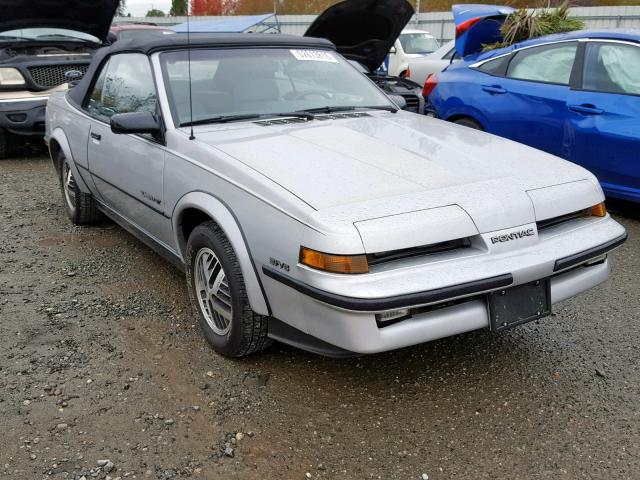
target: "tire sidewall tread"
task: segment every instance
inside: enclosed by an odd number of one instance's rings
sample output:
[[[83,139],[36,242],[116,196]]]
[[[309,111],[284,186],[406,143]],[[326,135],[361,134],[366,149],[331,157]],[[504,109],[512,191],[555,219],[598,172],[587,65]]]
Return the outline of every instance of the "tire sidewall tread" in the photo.
[[[101,213],[98,208],[97,203],[91,194],[85,193],[80,190],[76,181],[75,192],[75,211],[71,211],[67,202],[64,189],[64,164],[69,162],[61,150],[57,159],[59,168],[58,168],[61,191],[66,214],[73,224],[78,225],[84,225],[94,223],[101,219]]]
[[[254,313],[250,306],[240,266],[233,247],[220,227],[214,221],[208,221],[195,228],[189,237],[185,256],[187,285],[192,306],[196,313],[205,337],[210,344],[215,350],[223,355],[231,357],[243,357],[267,348],[272,343],[268,336],[268,318]],[[194,269],[198,251],[205,247],[213,250],[221,264],[227,278],[231,291],[233,313],[230,332],[223,336],[216,334],[209,326],[201,310],[197,296],[195,285]]]

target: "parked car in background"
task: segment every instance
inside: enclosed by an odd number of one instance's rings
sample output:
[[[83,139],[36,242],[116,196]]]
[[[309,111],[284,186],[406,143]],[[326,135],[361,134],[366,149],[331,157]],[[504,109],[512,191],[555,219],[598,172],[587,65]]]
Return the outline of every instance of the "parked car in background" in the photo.
[[[0,21],[0,159],[7,155],[8,134],[27,136],[43,136],[45,131],[45,108],[48,97],[54,92],[65,88],[69,81],[80,79],[86,71],[94,53],[104,42],[119,0],[106,0],[98,3],[88,2],[68,2],[64,0],[50,0],[40,3],[36,9],[30,0],[14,0],[3,3]]]
[[[453,62],[460,58],[455,49],[455,40],[446,43],[436,51],[423,57],[412,59],[409,63],[409,70],[410,74],[407,78],[423,86],[427,78],[431,75],[441,71]]]
[[[426,31],[413,29],[404,29],[390,50],[386,61],[388,74],[391,76],[407,77],[407,72],[411,61],[425,56],[439,49],[440,45],[433,35]]]
[[[337,3],[322,13],[306,31],[305,36],[327,39],[334,43],[341,54],[348,59],[361,65],[364,69],[364,73],[386,93],[402,96],[406,103],[405,109],[414,113],[423,113],[424,101],[422,94],[422,86],[411,81],[378,70],[403,29],[413,16],[413,7],[405,0],[349,0]]]
[[[47,111],[47,136],[66,211],[73,224],[91,223],[105,213],[185,271],[191,301],[206,338],[218,352],[232,357],[258,352],[274,339],[319,353],[340,356],[386,351],[485,327],[497,332],[550,314],[552,305],[601,283],[609,276],[607,253],[626,240],[625,229],[606,213],[602,191],[594,176],[574,164],[508,140],[399,110],[381,90],[362,75],[324,39],[262,34],[240,34],[172,37],[118,42],[98,52],[86,77],[72,90],[52,96]]]
[[[113,43],[120,40],[125,40],[133,38],[148,37],[167,35],[174,35],[176,32],[168,28],[149,23],[118,23],[111,26],[108,39],[109,43]]]
[[[640,32],[632,30],[585,30],[539,38],[483,53],[478,51],[481,44],[490,43],[483,23],[499,24],[494,10],[490,20],[479,20],[464,32],[466,39],[458,39],[456,49],[466,55],[463,60],[448,67],[427,85],[429,106],[438,117],[514,140],[564,158],[587,168],[597,176],[606,194],[615,198],[640,202]],[[469,25],[468,17],[460,18],[453,9],[457,25]]]

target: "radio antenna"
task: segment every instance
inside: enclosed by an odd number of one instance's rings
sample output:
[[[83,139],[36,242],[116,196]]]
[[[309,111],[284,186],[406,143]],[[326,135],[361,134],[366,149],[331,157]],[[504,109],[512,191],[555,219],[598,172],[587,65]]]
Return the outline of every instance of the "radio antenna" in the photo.
[[[189,140],[194,140],[195,138],[194,134],[193,119],[193,110],[192,87],[191,64],[191,54],[190,31],[190,12],[191,6],[189,0],[187,3],[187,45],[188,67],[189,94],[190,118],[190,133]]]

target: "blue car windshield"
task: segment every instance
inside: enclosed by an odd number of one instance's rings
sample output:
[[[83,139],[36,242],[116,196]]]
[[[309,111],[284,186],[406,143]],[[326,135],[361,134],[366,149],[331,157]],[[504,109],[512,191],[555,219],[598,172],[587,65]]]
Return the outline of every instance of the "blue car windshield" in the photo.
[[[338,108],[361,107],[394,108],[390,100],[365,75],[358,71],[336,52],[317,49],[263,48],[231,49],[191,50],[191,83],[193,103],[193,121],[197,122],[220,116],[262,114],[276,114],[334,107]],[[188,55],[186,51],[174,51],[161,54],[162,67],[168,93],[178,124],[189,124],[191,115],[189,97]]]

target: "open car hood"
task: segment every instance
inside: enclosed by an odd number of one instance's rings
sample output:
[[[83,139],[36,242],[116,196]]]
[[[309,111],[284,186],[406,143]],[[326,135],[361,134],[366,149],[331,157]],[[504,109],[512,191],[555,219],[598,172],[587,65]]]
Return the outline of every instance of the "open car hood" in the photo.
[[[455,39],[456,50],[461,57],[481,51],[484,45],[502,41],[503,39],[500,29],[506,17],[515,11],[513,8],[505,6],[499,6],[472,4],[464,4],[460,5],[453,5],[452,10],[454,21],[456,28],[456,41]]]
[[[2,2],[3,13],[0,17],[0,32],[4,32],[17,29],[45,27],[50,28],[61,28],[89,34],[104,42],[106,38],[112,21],[118,5],[118,0],[12,0]]]
[[[323,12],[306,31],[305,36],[309,37],[326,38],[335,44],[339,52],[348,59],[357,61],[372,71],[376,70],[382,63],[396,40],[413,15],[415,9],[405,0],[345,0],[334,5]]]

